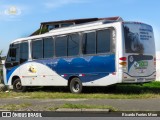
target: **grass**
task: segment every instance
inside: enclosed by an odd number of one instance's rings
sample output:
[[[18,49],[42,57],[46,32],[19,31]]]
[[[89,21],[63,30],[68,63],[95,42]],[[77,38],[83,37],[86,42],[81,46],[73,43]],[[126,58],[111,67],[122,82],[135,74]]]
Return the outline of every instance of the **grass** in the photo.
[[[96,105],[80,104],[73,104],[67,103],[60,106],[54,107],[45,107],[42,109],[49,111],[55,111],[60,108],[76,109],[109,109],[110,113],[112,111],[117,111],[119,110],[111,106],[102,105],[104,106],[100,105]],[[2,105],[0,106],[0,110],[6,110],[13,111],[22,110],[24,109],[32,106],[32,104],[28,103],[25,103],[21,104],[10,104]]]
[[[116,94],[112,93],[97,93],[81,94],[77,94],[79,95],[70,93],[53,92],[41,92],[25,93],[19,93],[11,92],[9,93],[0,93],[0,98],[15,98],[19,97],[21,98],[38,99],[133,99],[150,98],[160,98],[160,94],[147,93],[137,94],[121,94],[123,93],[119,94],[115,93]]]
[[[90,88],[85,88],[83,93],[79,94],[74,94],[70,93],[67,89],[63,88],[61,91],[59,87],[53,87],[49,89],[37,88],[39,89],[34,89],[34,91],[30,90],[28,92],[22,93],[18,93],[10,91],[11,92],[0,92],[0,98],[15,98],[15,97],[19,98],[38,99],[137,99],[156,98],[160,98],[160,82],[153,82],[149,83],[146,83],[141,86],[142,85],[130,84],[118,84],[115,89],[114,89],[110,87],[100,87],[96,88],[94,87]]]
[[[48,107],[50,108],[45,108],[46,111],[46,109],[50,111],[54,111],[58,109],[57,107]]]
[[[154,81],[156,82],[152,82],[143,84],[136,85],[138,84],[123,84],[118,86],[119,88],[118,89],[124,92],[124,90],[122,89],[128,90],[130,90],[125,92],[155,92],[153,93],[158,92],[160,92],[160,82]]]
[[[18,110],[29,107],[30,106],[32,105],[29,103],[24,103],[22,104],[13,104],[1,105],[0,108],[2,110],[8,110],[13,111]]]
[[[47,107],[44,109],[51,111],[56,111],[56,110],[61,108],[72,109],[103,109],[101,110],[105,109],[109,109],[110,112],[117,111],[119,110],[111,106],[103,105],[96,105],[82,104],[76,104],[66,103],[58,107]]]
[[[67,103],[62,106],[61,107],[61,108],[65,108],[76,109],[109,109],[109,111],[117,111],[118,109],[113,108],[115,107],[110,106],[102,105],[104,106],[100,105],[95,105],[81,104],[73,104]]]

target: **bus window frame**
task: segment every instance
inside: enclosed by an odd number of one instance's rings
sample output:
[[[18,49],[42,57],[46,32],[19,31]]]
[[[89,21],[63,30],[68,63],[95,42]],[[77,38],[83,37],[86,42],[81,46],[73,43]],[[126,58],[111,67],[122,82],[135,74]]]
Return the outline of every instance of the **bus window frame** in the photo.
[[[112,46],[113,42],[112,31],[115,30],[115,33],[116,34],[117,33],[115,27],[108,27],[106,28],[102,28],[91,30],[86,31],[82,32],[81,33],[82,38],[81,39],[81,52],[82,56],[93,56],[104,55],[108,55],[113,53],[116,54],[116,43],[114,46],[114,50],[113,52]],[[110,36],[110,51],[109,52],[101,53],[97,53],[97,31],[100,31],[105,30],[108,29],[111,31]],[[91,32],[96,32],[96,46],[95,44],[96,48],[96,53],[94,54],[83,54],[83,34],[90,33]],[[115,36],[115,40],[116,42],[117,38],[115,34]]]
[[[68,56],[68,39],[67,40],[67,57],[69,58],[73,57],[77,57],[80,56],[80,52],[81,48],[80,49],[81,45],[80,47],[81,41],[81,36],[79,32],[75,33],[72,33],[68,34],[68,38],[69,37],[70,35],[77,34],[79,38],[79,48],[78,55],[76,55]]]
[[[36,60],[43,59],[43,37],[39,38],[33,39],[31,41],[31,56],[32,60]],[[33,56],[33,42],[35,41],[39,41],[42,40],[42,58],[34,59]]]
[[[30,60],[29,59],[29,53],[30,55],[29,51],[30,53],[29,48],[29,44],[30,46],[29,41],[30,40],[26,40],[26,41],[19,42],[19,65],[23,64],[25,62],[21,63],[20,62],[20,54],[21,56],[20,51],[21,51],[20,48],[20,44],[24,43],[28,43],[28,59],[26,61]]]
[[[19,57],[19,61],[14,60],[16,61],[7,61],[8,57],[9,55],[10,57],[10,51],[11,49],[15,49],[17,48],[12,46],[19,44],[17,45],[19,45],[19,51],[18,51],[20,55],[20,42],[16,43],[12,43],[9,48],[9,49],[6,60],[5,65],[6,68],[9,69],[17,66],[20,65],[20,59]],[[14,64],[15,64],[15,65],[14,66]],[[8,66],[9,66],[9,67],[8,68]]]
[[[96,38],[96,30],[88,30],[90,31],[81,32],[82,36],[81,41],[81,46],[82,54],[83,56],[88,55],[88,56],[95,55],[96,55],[96,51],[95,50],[95,54],[84,54],[83,51],[83,40],[84,34],[90,33],[94,32],[95,34],[95,40]],[[96,49],[96,45],[95,43],[95,47]],[[97,41],[97,40],[96,39],[96,41]]]
[[[55,38],[55,51],[54,49],[55,53],[55,58],[65,58],[69,56],[63,56],[57,57],[56,54],[56,39],[59,37],[65,37],[66,36],[67,37],[67,41],[68,41],[68,35],[65,34],[65,35],[56,35]],[[67,44],[68,44],[69,43],[67,43]]]
[[[72,33],[60,35],[56,35],[52,37],[54,37],[54,42],[57,42],[56,41],[57,36],[58,37],[62,37],[67,36],[67,56],[65,56],[57,57],[55,53],[54,55],[54,58],[68,58],[79,57],[81,54],[81,33],[79,32],[76,32]],[[79,50],[78,55],[72,56],[68,56],[68,38],[70,35],[74,35],[72,34],[77,34],[79,37]],[[56,54],[56,47],[54,51]],[[55,43],[53,44],[56,45]]]
[[[84,56],[93,56],[104,55],[108,55],[113,53],[116,54],[116,43],[114,46],[114,51],[112,47],[113,45],[112,46],[113,42],[113,38],[112,33],[114,29],[115,33],[115,44],[117,39],[116,34],[117,36],[116,28],[112,26],[112,27],[103,28],[95,29],[86,31],[82,32],[84,31],[70,33],[68,34],[57,35],[53,36],[54,35],[50,36],[42,37],[34,39],[31,39],[30,46],[31,56],[32,60],[38,60],[49,59],[64,58],[70,58]],[[97,32],[99,31],[108,30],[108,28],[111,32],[110,33],[110,50],[109,52],[101,53],[97,53]],[[95,32],[96,42],[95,47],[96,45],[96,53],[92,54],[83,54],[83,35],[87,33],[92,33],[90,32]],[[68,38],[70,35],[74,35],[72,34],[77,34],[79,37],[79,50],[78,55],[72,56],[68,56]],[[67,56],[63,56],[57,57],[56,54],[56,47],[55,49],[56,43],[56,38],[59,37],[63,37],[66,36],[67,38]],[[54,53],[53,57],[48,58],[44,58],[44,39],[46,38],[52,38],[53,40],[54,48],[53,55]],[[42,40],[43,56],[42,58],[34,59],[33,59],[32,42],[35,41],[39,41],[37,40]]]
[[[43,43],[43,58],[41,59],[53,59],[55,56],[55,37],[51,36],[46,36],[48,37],[42,37]],[[44,58],[44,39],[46,39],[47,38],[52,38],[53,46],[53,56],[48,58]]]

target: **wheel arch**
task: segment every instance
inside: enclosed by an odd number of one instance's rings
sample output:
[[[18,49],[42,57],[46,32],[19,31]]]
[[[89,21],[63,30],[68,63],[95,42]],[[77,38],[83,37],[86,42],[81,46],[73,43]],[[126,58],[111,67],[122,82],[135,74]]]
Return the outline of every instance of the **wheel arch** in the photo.
[[[20,79],[20,77],[18,76],[13,76],[12,78],[11,85],[13,85],[13,84],[16,79]]]
[[[68,80],[68,85],[66,86],[69,86],[72,79],[74,78],[78,78],[81,79],[77,76],[70,76]]]

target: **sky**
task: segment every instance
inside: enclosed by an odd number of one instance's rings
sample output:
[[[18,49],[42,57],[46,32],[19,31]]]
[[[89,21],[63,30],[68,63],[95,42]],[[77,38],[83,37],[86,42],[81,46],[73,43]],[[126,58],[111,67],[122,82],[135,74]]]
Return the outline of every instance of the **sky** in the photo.
[[[3,50],[3,55],[7,54],[9,43],[18,38],[25,37],[29,36],[32,33],[40,27],[40,23],[42,22],[62,20],[82,18],[104,17],[108,17],[119,16],[123,18],[123,20],[128,21],[137,21],[149,24],[153,27],[156,45],[156,50],[160,52],[160,13],[159,15],[160,7],[160,0],[24,0],[0,0],[0,50]],[[16,8],[17,12],[15,13],[10,13]]]

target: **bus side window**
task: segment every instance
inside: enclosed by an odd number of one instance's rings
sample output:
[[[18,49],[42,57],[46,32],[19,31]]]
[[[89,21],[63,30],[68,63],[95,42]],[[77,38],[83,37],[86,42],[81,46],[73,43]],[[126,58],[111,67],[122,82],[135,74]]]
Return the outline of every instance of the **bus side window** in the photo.
[[[7,62],[12,62],[19,61],[19,44],[16,44],[10,47],[7,59]]]
[[[56,57],[62,57],[67,56],[67,36],[63,36],[61,37],[57,37],[55,41],[55,51]]]
[[[28,42],[23,42],[25,43],[21,43],[20,46],[20,64],[23,63],[28,60]]]
[[[88,32],[90,33],[85,33],[83,34],[82,43],[82,53],[85,54],[95,54],[96,52],[96,32]]]
[[[109,29],[105,29],[107,30],[101,30],[97,31],[97,53],[105,53],[110,52],[110,48],[111,36],[111,30]]]
[[[42,39],[37,39],[39,40],[32,41],[32,58],[35,59],[43,58],[43,43]]]
[[[15,44],[11,46],[10,47],[7,57],[6,62],[5,64],[6,68],[9,68],[19,65],[19,44]]]
[[[68,38],[68,56],[75,56],[79,55],[79,41],[80,39],[78,34],[71,34],[73,35],[69,35]]]
[[[42,46],[44,46],[43,50],[45,51],[42,53],[44,53],[43,57],[44,55],[44,58],[53,58],[54,54],[54,41],[52,37],[47,37],[49,38],[43,38],[43,41],[44,45]]]
[[[17,61],[16,60],[16,49],[14,48],[10,48],[9,53],[7,58],[7,62]]]

